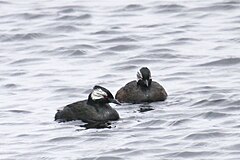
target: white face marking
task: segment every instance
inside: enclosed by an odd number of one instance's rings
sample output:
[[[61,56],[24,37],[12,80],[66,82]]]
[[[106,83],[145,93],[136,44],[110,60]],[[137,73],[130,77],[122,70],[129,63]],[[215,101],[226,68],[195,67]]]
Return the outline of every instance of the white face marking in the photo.
[[[102,99],[107,96],[107,93],[102,90],[103,89],[97,88],[99,89],[94,89],[91,94],[91,97],[93,100]]]
[[[143,77],[141,71],[140,73],[140,69],[137,73],[137,80],[141,80]]]

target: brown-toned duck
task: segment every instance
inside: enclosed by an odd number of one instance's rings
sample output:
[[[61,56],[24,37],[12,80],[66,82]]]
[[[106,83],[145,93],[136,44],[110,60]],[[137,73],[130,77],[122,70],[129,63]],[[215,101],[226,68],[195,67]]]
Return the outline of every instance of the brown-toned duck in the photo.
[[[99,86],[95,86],[92,91],[89,95],[87,100],[79,101],[68,105],[63,108],[63,110],[58,110],[56,114],[55,115],[55,120],[62,122],[74,120],[82,120],[82,121],[87,123],[104,122],[117,120],[119,119],[119,115],[116,110],[111,107],[108,103],[111,103],[120,104],[117,100],[116,101],[110,91],[103,87]]]
[[[137,73],[137,81],[135,80],[128,83],[123,87],[119,90],[117,92],[115,98],[119,101],[123,103],[138,103],[147,102],[164,101],[167,97],[168,96],[164,88],[158,83],[154,81],[152,81],[151,74],[150,70],[146,67],[142,67]]]

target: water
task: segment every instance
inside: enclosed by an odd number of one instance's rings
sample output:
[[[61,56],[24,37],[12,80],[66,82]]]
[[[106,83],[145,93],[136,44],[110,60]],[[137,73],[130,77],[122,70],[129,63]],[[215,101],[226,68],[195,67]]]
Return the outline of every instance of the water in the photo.
[[[240,47],[240,4],[239,0],[186,1],[148,1],[144,2],[136,1],[72,1],[62,2],[55,0],[26,1],[0,0],[0,7],[0,138],[0,159],[43,159],[120,160],[151,159],[174,160],[181,159],[202,160],[207,159],[236,160],[240,159],[240,88],[240,58],[239,53]],[[54,123],[54,115],[57,109],[67,104],[86,98],[95,84],[101,85],[109,89],[113,94],[126,83],[136,78],[136,71],[143,66],[147,66],[151,69],[153,80],[160,82],[165,88],[169,95],[168,99],[164,102],[151,103],[150,106],[132,105],[113,106],[120,114],[121,120],[112,123],[111,128],[99,129],[87,129],[79,126],[83,123],[79,121],[64,123]]]

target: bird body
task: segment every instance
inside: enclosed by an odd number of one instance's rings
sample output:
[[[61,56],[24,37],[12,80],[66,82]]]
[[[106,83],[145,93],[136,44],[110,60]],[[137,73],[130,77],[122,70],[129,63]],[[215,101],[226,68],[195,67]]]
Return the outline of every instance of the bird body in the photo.
[[[111,107],[108,103],[114,103],[119,104],[119,102],[114,99],[112,95],[108,90],[104,88],[99,86],[95,86],[93,90],[89,95],[88,100],[79,101],[68,105],[63,108],[63,110],[58,110],[56,114],[55,115],[55,120],[57,120],[60,122],[70,121],[75,120],[82,120],[82,121],[87,123],[102,122],[117,120],[119,119],[119,115],[117,111]]]
[[[167,94],[164,88],[158,83],[154,81],[153,80],[151,86],[147,89],[141,88],[141,87],[137,85],[137,81],[132,81],[128,83],[117,92],[115,97],[119,102],[124,103],[139,103],[148,102],[163,101],[167,98]]]
[[[145,67],[142,67],[137,73],[137,81],[135,80],[128,83],[123,87],[118,90],[115,97],[117,100],[123,103],[140,103],[147,102],[164,101],[167,97],[168,96],[167,93],[163,87],[158,83],[154,81],[152,81],[151,74],[149,69]]]

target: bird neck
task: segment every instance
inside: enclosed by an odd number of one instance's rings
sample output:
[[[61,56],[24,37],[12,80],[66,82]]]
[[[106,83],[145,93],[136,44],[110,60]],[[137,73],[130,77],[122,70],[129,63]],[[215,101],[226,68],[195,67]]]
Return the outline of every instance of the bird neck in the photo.
[[[146,90],[150,89],[151,85],[151,84],[150,82],[149,86],[147,86],[140,80],[138,81],[137,82],[137,86],[141,88],[142,90]]]

